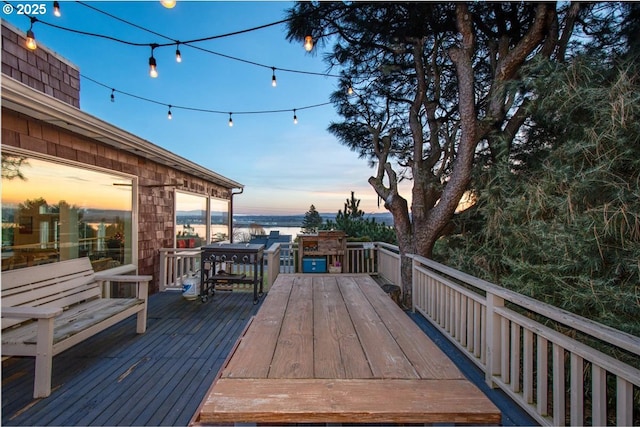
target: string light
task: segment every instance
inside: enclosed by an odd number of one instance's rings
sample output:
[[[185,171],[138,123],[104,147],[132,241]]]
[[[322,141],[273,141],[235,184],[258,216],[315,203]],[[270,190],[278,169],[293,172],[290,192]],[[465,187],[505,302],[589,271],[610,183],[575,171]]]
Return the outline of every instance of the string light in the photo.
[[[115,102],[115,89],[110,89],[112,90],[111,94],[110,99],[112,103]]]
[[[54,11],[54,15],[57,17],[61,17],[61,15],[60,6],[58,1],[54,1],[53,4]]]
[[[35,36],[33,30],[32,30],[34,22],[36,22],[36,18],[32,17],[30,17],[31,23],[29,30],[27,30],[26,36],[26,40],[25,44],[28,49],[33,51],[37,49],[37,44],[35,40]]]
[[[296,113],[296,109],[294,109],[293,112],[294,113],[293,118],[293,122],[294,124],[298,124],[298,121]]]
[[[152,45],[151,48],[151,55],[149,59],[149,73],[150,77],[154,78],[158,78],[157,65],[156,60],[153,55],[154,54],[154,50],[156,46]]]
[[[176,5],[176,0],[160,0],[161,4],[166,8],[171,9],[175,7]]]
[[[229,119],[228,123],[229,127],[233,127],[233,123],[232,114],[233,113],[229,112]]]
[[[304,47],[307,52],[310,52],[313,48],[314,44],[313,43],[313,39],[311,35],[307,35],[306,37],[305,35]]]
[[[133,42],[106,35],[78,30],[39,20],[37,21],[43,24],[57,29],[87,36],[101,38],[132,46],[148,46],[157,47],[175,46],[181,44],[212,54],[237,61],[266,68],[274,68],[267,65],[202,48],[192,44],[242,34],[282,24],[290,21],[292,19],[286,19],[254,27],[228,33],[194,39],[186,41],[180,41],[145,28],[103,11],[95,7],[80,1],[78,3],[119,21],[172,41],[167,43],[152,43],[154,44]],[[283,68],[279,68],[280,71],[296,73],[308,75],[316,75],[326,77],[341,77],[333,74]]]
[[[171,105],[168,105],[168,115],[167,117],[170,121],[172,118]]]
[[[276,87],[277,86],[277,82],[275,74],[275,67],[272,67],[272,87]]]
[[[229,118],[231,119],[233,114],[255,115],[255,114],[290,113],[293,109],[295,116],[298,110],[302,110],[316,108],[333,104],[330,102],[324,102],[294,109],[291,108],[285,109],[243,111],[238,111],[231,113],[227,111],[192,107],[188,106],[180,106],[171,104],[171,109],[178,109],[203,113],[218,114],[229,114]],[[155,100],[144,97],[113,88],[90,77],[80,73],[80,77],[95,84],[110,90],[112,94],[116,91],[123,95],[153,104],[165,106],[169,105],[168,103]]]
[[[177,63],[181,63],[182,61],[181,53],[179,49],[179,42],[176,47],[176,61]]]
[[[352,86],[350,83],[347,90],[348,95],[352,95],[354,91]]]

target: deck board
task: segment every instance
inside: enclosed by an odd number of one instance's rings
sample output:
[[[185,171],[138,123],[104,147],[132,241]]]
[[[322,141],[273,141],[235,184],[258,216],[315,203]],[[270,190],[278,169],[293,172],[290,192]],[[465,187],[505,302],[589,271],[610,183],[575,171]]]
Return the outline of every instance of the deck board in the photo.
[[[469,382],[437,346],[432,343],[370,277],[363,275],[298,275],[279,275],[261,308],[240,340],[236,349],[210,389],[193,419],[194,424],[241,423],[251,422],[262,423],[478,423],[497,424],[501,419],[500,412],[476,386]],[[252,363],[259,365],[259,370],[247,365]],[[363,370],[363,359],[370,368]]]

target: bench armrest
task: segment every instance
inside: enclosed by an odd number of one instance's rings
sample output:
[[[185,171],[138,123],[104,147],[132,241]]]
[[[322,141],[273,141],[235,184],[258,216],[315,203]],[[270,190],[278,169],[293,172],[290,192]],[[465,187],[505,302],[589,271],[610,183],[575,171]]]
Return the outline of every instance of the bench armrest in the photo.
[[[1,307],[1,316],[7,318],[30,319],[43,319],[56,317],[63,312],[63,308],[53,307]]]

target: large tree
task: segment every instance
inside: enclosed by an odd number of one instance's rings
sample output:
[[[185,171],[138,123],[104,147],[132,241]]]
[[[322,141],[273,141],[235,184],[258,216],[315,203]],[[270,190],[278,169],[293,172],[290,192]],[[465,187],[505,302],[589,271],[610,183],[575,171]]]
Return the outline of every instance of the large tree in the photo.
[[[434,245],[453,216],[461,198],[468,189],[475,157],[482,151],[496,163],[508,155],[511,144],[524,121],[528,94],[510,83],[519,77],[519,69],[537,57],[563,59],[581,6],[578,2],[557,6],[552,3],[504,2],[442,3],[422,2],[400,3],[365,3],[303,2],[295,5],[289,12],[289,40],[303,40],[309,34],[321,45],[330,46],[325,58],[331,67],[338,67],[342,76],[340,88],[331,97],[343,121],[330,124],[329,130],[343,143],[371,162],[375,172],[368,181],[392,214],[402,259],[403,292],[405,304],[411,304],[411,264],[404,254],[415,253],[431,258]],[[411,206],[407,196],[400,193],[398,184],[405,179],[412,179]]]
[[[640,156],[640,60],[637,37],[640,26],[640,6],[636,3],[608,4],[596,15],[609,21],[588,20],[594,37],[581,54],[562,64],[543,61],[523,70],[524,80],[532,93],[537,93],[537,102],[532,102],[524,139],[528,143],[512,151],[512,161],[489,170],[478,165],[475,191],[478,196],[476,205],[457,217],[457,233],[439,241],[436,252],[443,262],[474,275],[500,283],[506,287],[616,328],[640,336]]]

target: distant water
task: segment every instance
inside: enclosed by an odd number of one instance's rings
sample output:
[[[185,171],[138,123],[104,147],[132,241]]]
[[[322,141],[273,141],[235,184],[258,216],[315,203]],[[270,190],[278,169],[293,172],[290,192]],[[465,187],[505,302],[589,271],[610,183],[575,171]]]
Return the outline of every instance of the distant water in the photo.
[[[273,226],[271,227],[260,227],[267,235],[272,231],[278,231],[282,235],[291,235],[293,241],[297,235],[301,233],[301,227],[277,226]],[[244,241],[249,238],[250,234],[255,231],[247,227],[241,227],[235,226],[233,232],[234,230],[235,241]],[[206,227],[202,224],[195,224],[190,226],[192,227],[194,233],[201,237],[206,236]],[[227,234],[228,230],[226,226],[216,225],[212,225],[212,235],[214,236],[218,233]],[[182,231],[181,226],[178,225],[177,231]]]

